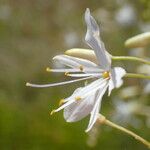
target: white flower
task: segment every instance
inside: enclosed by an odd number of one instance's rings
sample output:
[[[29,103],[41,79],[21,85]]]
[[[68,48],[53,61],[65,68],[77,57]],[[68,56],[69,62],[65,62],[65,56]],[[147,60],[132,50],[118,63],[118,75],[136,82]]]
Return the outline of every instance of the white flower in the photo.
[[[87,32],[85,38],[85,39],[87,43],[94,51],[97,58],[98,64],[96,64],[88,60],[74,57],[65,55],[58,55],[54,57],[54,60],[56,60],[68,67],[70,67],[71,68],[57,69],[52,69],[49,71],[56,72],[65,72],[66,75],[71,77],[78,78],[73,80],[64,82],[50,84],[42,85],[38,85],[27,83],[28,86],[37,87],[49,87],[71,83],[84,80],[90,79],[94,79],[96,80],[92,82],[84,87],[81,87],[75,90],[73,94],[69,97],[60,101],[61,105],[58,109],[53,110],[52,113],[57,112],[63,109],[64,109],[64,117],[67,122],[73,122],[78,121],[90,114],[90,119],[89,124],[86,130],[86,132],[90,130],[96,121],[98,116],[101,105],[102,98],[108,87],[108,94],[110,95],[112,89],[120,87],[123,83],[122,78],[125,74],[126,73],[124,69],[120,67],[111,68],[111,59],[110,55],[105,49],[104,43],[100,40],[99,34],[100,34],[98,25],[94,19],[90,14],[90,10],[88,8],[85,13],[85,20],[87,27]]]

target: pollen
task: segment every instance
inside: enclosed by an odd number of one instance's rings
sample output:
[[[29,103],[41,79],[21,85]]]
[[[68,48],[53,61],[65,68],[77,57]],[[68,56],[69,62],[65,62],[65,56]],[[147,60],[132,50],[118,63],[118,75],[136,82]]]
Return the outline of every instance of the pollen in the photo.
[[[110,75],[108,71],[104,71],[106,72],[102,72],[104,73],[102,74],[103,78],[109,78],[110,76]]]
[[[65,76],[69,76],[69,72],[65,72]]]
[[[79,66],[80,71],[84,71],[82,70],[84,69],[82,65]]]
[[[76,99],[74,100],[78,101],[82,99],[80,96],[78,96],[74,98]]]
[[[65,100],[63,99],[62,98],[59,102],[59,106],[60,106],[65,103]]]
[[[55,109],[51,111],[50,114],[51,115],[53,115],[55,113]]]
[[[30,82],[29,84],[27,81],[26,86],[30,86]]]
[[[52,71],[48,66],[46,69],[47,72],[52,72]]]

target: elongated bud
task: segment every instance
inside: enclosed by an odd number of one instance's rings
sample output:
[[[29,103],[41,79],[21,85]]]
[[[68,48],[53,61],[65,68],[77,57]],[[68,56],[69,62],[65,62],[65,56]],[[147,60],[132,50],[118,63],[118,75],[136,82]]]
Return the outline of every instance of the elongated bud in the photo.
[[[150,32],[148,32],[140,34],[128,39],[127,41],[126,39],[125,45],[126,47],[131,48],[145,47],[149,45],[150,45]]]
[[[97,63],[96,57],[94,51],[89,49],[73,48],[75,49],[72,49],[65,51],[66,56],[67,55],[76,57],[86,59],[91,61]]]

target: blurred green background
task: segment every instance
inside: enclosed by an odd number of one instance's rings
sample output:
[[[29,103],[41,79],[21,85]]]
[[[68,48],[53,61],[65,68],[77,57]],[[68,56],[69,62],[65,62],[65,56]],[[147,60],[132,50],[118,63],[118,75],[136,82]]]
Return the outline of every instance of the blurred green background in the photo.
[[[52,58],[57,54],[61,54],[66,50],[75,47],[88,48],[84,40],[86,29],[84,21],[84,14],[86,7],[90,8],[93,15],[101,27],[101,35],[109,52],[114,55],[127,55],[133,52],[124,47],[124,41],[130,37],[150,29],[150,0],[133,0],[132,2],[127,0],[75,0],[0,0],[0,82],[0,150],[38,150],[77,149],[81,150],[90,149],[119,150],[146,150],[146,147],[127,135],[109,127],[101,126],[98,131],[98,135],[97,144],[92,147],[87,144],[88,136],[84,131],[88,123],[88,118],[76,123],[66,123],[63,117],[63,113],[60,112],[52,116],[48,115],[50,111],[58,106],[59,99],[69,96],[81,84],[77,83],[72,85],[43,89],[36,89],[24,86],[27,81],[31,81],[34,83],[47,83],[66,80],[64,75],[46,73],[45,68],[48,66],[53,67]],[[110,119],[113,106],[112,98],[116,91],[112,93],[112,97],[104,97],[101,112]],[[130,126],[126,126],[144,137],[150,140],[149,128],[143,125],[139,130]],[[120,64],[126,67],[130,70],[133,70],[131,66]],[[128,81],[129,85],[132,82]]]

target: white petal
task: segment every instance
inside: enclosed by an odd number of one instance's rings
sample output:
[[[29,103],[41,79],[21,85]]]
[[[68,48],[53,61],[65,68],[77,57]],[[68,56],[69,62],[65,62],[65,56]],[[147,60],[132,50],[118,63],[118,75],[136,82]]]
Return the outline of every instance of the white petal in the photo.
[[[89,114],[92,110],[95,103],[97,93],[98,89],[103,90],[103,87],[107,85],[106,84],[108,85],[108,82],[102,78],[100,79],[99,79],[86,86],[87,87],[80,88],[80,90],[77,89],[73,94],[67,101],[73,101],[71,100],[78,96],[81,97],[81,100],[77,101],[75,101],[69,105],[64,109],[64,116],[67,122],[74,122],[79,120],[83,118]]]
[[[97,68],[98,67],[97,64],[96,64],[89,60],[75,57],[71,56],[67,56],[71,58],[70,59],[80,64],[81,65],[85,66],[86,67],[96,67]]]
[[[76,92],[76,96],[84,97],[88,95],[92,92],[96,91],[97,90],[102,86],[104,86],[102,85],[107,83],[107,80],[102,78],[101,78],[99,79],[98,79],[89,84],[83,88],[77,93]]]
[[[57,60],[58,61],[62,64],[63,64],[72,68],[79,68],[80,64],[76,62],[71,60],[69,56],[68,58],[66,55],[56,55],[53,59],[53,60]]]
[[[108,70],[109,70],[111,65],[111,61],[110,54],[109,55],[105,48],[104,44],[100,39],[99,34],[100,34],[98,25],[97,24],[94,18],[91,16],[90,11],[88,8],[85,13],[85,20],[87,27],[87,32],[85,38],[85,39],[87,43],[95,52],[95,54],[98,60],[99,64],[103,69]]]
[[[78,121],[82,119],[87,116],[91,112],[94,105],[95,101],[96,92],[95,92],[90,95],[91,96],[85,97],[85,98],[78,101],[76,101],[70,105],[65,108],[64,111],[64,117],[67,122],[73,122]]]
[[[65,55],[58,55],[53,58],[55,60],[61,61],[59,62],[67,66],[74,68],[80,68],[78,67],[82,65],[84,67],[89,67],[93,68],[93,67],[97,68],[97,65],[94,63],[88,60],[74,57]]]
[[[89,87],[91,88],[87,88],[87,93],[85,89],[85,92],[84,90],[82,96],[80,97],[84,97],[83,98],[98,90],[102,88],[100,87],[104,87],[107,83],[108,85],[108,79],[102,79],[101,83],[100,81],[99,84],[95,84],[95,86],[93,88]]]
[[[123,68],[119,67],[116,67],[112,69],[111,72],[111,77],[109,81],[109,93],[108,91],[109,94],[107,95],[111,95],[110,94],[112,90],[112,89],[117,88],[119,88],[123,83],[122,77],[126,74],[126,72]]]
[[[100,109],[101,105],[102,98],[107,89],[108,85],[108,83],[104,85],[98,90],[98,94],[96,98],[96,102],[91,113],[91,115],[89,123],[87,128],[86,131],[87,132],[91,129],[96,121],[99,114]]]

